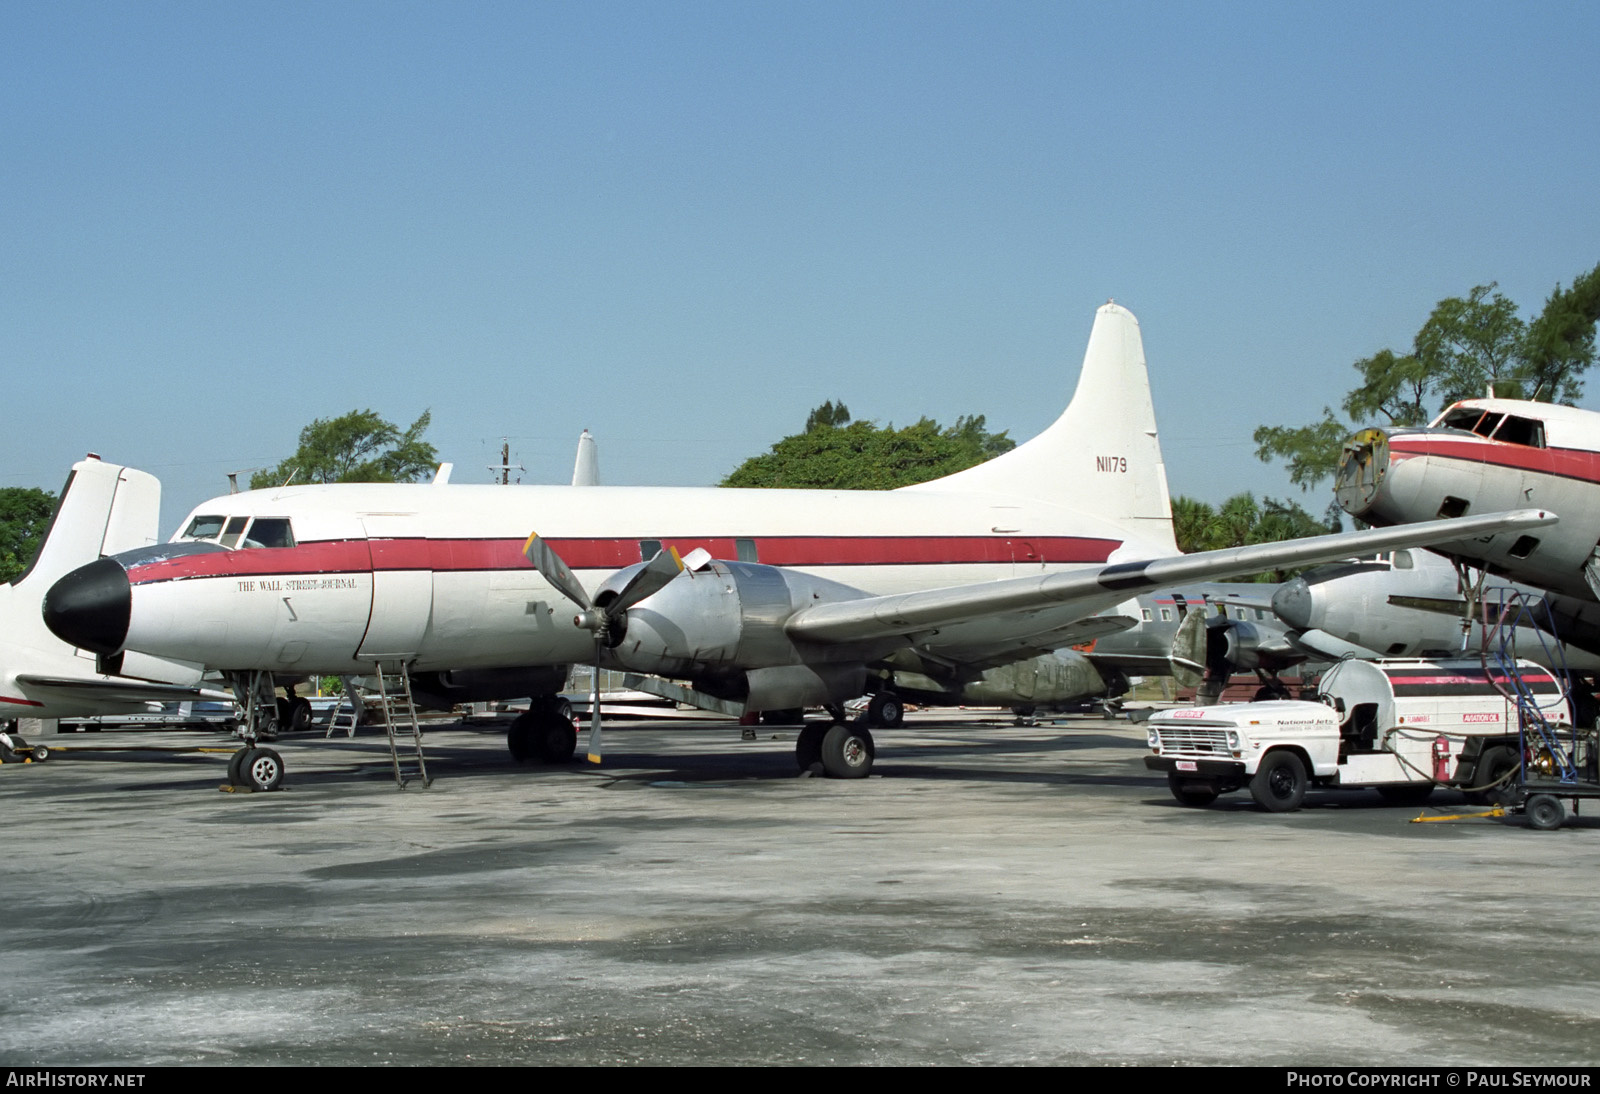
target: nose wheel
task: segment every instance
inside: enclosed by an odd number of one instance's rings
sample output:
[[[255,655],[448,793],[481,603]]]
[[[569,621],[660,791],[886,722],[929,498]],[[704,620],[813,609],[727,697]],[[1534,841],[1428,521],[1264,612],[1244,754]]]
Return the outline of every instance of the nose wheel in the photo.
[[[231,755],[228,768],[229,784],[253,791],[265,792],[276,790],[281,785],[285,769],[280,755],[271,748],[247,745]]]

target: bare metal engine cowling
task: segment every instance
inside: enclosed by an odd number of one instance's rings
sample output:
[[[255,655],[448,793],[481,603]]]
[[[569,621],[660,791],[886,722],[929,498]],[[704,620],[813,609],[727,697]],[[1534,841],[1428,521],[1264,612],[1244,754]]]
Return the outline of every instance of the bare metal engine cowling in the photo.
[[[605,637],[608,663],[630,671],[693,680],[697,687],[720,698],[746,701],[752,709],[772,709],[837,702],[860,695],[866,689],[863,651],[797,645],[784,630],[784,623],[799,609],[815,604],[863,598],[866,594],[846,585],[786,569],[751,563],[715,560],[681,574],[628,612]],[[595,604],[603,607],[630,578],[632,567],[614,574],[596,593]]]

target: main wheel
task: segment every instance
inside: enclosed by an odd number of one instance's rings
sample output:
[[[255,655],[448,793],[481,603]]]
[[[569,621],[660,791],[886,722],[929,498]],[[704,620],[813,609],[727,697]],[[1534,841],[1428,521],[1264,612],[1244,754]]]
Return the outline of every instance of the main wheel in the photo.
[[[530,710],[518,716],[507,729],[507,745],[512,758],[520,764],[534,758],[536,724],[534,711]]]
[[[571,761],[576,751],[577,731],[570,717],[563,717],[558,708],[553,707],[543,713],[532,732],[533,744],[536,756],[542,762],[550,764],[564,764]]]
[[[797,736],[795,752],[797,765],[802,772],[810,771],[813,765],[821,762],[823,739],[831,726],[818,723],[805,726]]]
[[[1174,773],[1168,773],[1169,790],[1177,801],[1186,806],[1195,807],[1203,807],[1209,805],[1218,797],[1218,793],[1210,784],[1181,778]]]
[[[283,764],[280,755],[270,748],[257,747],[249,750],[241,764],[241,772],[243,784],[257,791],[275,791],[281,783],[284,772]]]
[[[1514,788],[1510,785],[1520,765],[1517,750],[1507,745],[1497,745],[1489,748],[1480,756],[1475,768],[1473,783],[1481,788],[1467,792],[1468,799],[1479,804],[1508,804],[1515,794]]]
[[[303,732],[312,729],[313,713],[310,701],[303,697],[296,697],[287,701],[287,710],[280,703],[280,723],[287,732]]]
[[[1433,783],[1417,783],[1413,784],[1385,785],[1377,787],[1378,792],[1383,799],[1391,804],[1412,806],[1426,803],[1435,788]]]
[[[874,694],[869,701],[867,712],[869,725],[875,726],[894,727],[903,724],[904,706],[899,696],[889,691],[882,691]]]
[[[846,779],[865,778],[870,772],[875,755],[875,746],[870,733],[864,728],[838,724],[827,727],[821,745],[821,761],[825,771],[830,777]]]
[[[1249,784],[1252,797],[1263,809],[1272,812],[1288,812],[1297,810],[1302,803],[1307,787],[1308,780],[1304,765],[1296,754],[1284,749],[1275,749],[1265,756]]]
[[[1565,810],[1559,798],[1545,794],[1537,794],[1530,797],[1525,806],[1525,813],[1531,826],[1539,830],[1547,831],[1559,828],[1565,820]]]

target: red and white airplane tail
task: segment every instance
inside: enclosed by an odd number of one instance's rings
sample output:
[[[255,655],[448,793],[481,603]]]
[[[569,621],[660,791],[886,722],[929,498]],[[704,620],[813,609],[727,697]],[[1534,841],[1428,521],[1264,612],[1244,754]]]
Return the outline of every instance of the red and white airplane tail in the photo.
[[[947,477],[904,489],[908,491],[986,494],[1028,502],[1050,502],[1112,522],[1125,530],[1132,541],[1176,554],[1169,497],[1139,323],[1131,311],[1109,302],[1098,309],[1074,395],[1062,415],[1041,434],[991,461]]]

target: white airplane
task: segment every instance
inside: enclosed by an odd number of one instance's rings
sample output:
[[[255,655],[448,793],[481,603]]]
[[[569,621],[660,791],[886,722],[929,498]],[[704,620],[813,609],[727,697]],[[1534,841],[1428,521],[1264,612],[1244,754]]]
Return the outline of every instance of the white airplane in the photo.
[[[154,477],[142,471],[107,463],[92,455],[75,464],[63,488],[46,534],[28,570],[0,588],[0,723],[23,718],[56,718],[152,710],[153,704],[199,698],[200,671],[192,666],[175,666],[132,651],[98,657],[61,641],[45,627],[40,608],[46,591],[64,575],[101,557],[157,543],[160,485]]]
[[[591,663],[678,681],[676,696],[710,709],[756,711],[840,704],[878,686],[869,672],[900,651],[949,666],[1025,659],[1105,632],[1094,615],[1153,589],[1426,542],[1547,526],[1555,516],[1538,510],[1178,556],[1139,325],[1130,311],[1108,303],[1097,314],[1073,399],[1059,419],[1039,436],[992,461],[938,480],[893,491],[427,485],[292,486],[221,496],[196,508],[171,544],[97,561],[61,579],[47,597],[45,620],[64,641],[109,655],[134,650],[227,672],[240,690],[271,684],[271,674],[357,674],[382,661],[430,671],[518,680],[523,695],[554,697],[569,664]],[[842,778],[866,775],[876,747],[864,726],[807,726],[796,743],[797,761]],[[564,760],[576,746],[572,725],[545,699],[514,724],[507,740],[514,754]],[[591,732],[590,758],[599,756],[598,723]]]
[[[1600,596],[1600,413],[1553,404],[1489,398],[1454,403],[1426,427],[1363,428],[1347,443],[1336,478],[1335,495],[1344,510],[1374,526],[1388,526],[1514,507],[1538,506],[1564,515],[1560,524],[1537,532],[1514,530],[1487,537],[1465,537],[1436,545],[1438,552],[1483,566],[1510,579],[1593,604]]]

